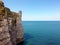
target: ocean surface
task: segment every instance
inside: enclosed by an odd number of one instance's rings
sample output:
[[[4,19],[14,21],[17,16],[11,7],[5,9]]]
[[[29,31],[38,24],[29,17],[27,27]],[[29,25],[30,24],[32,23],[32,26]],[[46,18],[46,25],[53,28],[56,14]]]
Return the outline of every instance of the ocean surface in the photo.
[[[24,45],[60,45],[60,21],[23,21],[22,24],[23,22],[24,34]]]

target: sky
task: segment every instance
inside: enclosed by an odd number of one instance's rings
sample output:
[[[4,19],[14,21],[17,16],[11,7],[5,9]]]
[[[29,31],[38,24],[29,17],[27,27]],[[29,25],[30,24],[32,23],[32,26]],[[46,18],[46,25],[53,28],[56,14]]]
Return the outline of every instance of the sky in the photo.
[[[60,0],[3,0],[5,6],[11,9],[11,11],[18,12],[21,10],[22,12],[22,20],[25,21],[60,21]]]

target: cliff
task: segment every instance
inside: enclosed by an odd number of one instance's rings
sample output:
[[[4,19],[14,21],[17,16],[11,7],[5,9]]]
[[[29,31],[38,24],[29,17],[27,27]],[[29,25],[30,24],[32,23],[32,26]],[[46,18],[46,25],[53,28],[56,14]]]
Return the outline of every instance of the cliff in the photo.
[[[13,12],[9,9],[10,8],[5,7],[3,2],[1,0],[0,3],[0,45],[17,45],[15,44],[20,43],[24,41],[24,34],[23,30],[21,16],[22,18],[22,11],[17,12],[19,13]]]

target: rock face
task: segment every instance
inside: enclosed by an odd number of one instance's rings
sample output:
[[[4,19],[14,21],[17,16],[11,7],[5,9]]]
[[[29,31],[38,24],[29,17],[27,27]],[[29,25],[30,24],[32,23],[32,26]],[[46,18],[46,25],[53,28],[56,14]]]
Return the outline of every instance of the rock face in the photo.
[[[12,45],[12,44],[9,32],[8,28],[8,24],[7,19],[3,18],[5,17],[4,12],[5,14],[4,10],[5,12],[4,7],[4,5],[2,1],[0,3],[0,45]]]
[[[19,11],[19,17],[17,19],[16,27],[17,25],[16,29],[17,27],[17,41],[16,39],[17,43],[22,42],[23,42],[24,38],[23,39],[24,35],[22,25],[22,20],[21,19],[22,15],[22,11]]]
[[[6,44],[11,45],[12,45],[12,44],[9,32],[8,27],[7,20],[5,18],[2,22],[3,25],[0,27],[0,41],[1,45],[8,45]]]
[[[20,13],[11,12],[10,9],[4,6],[3,5],[3,10],[1,7],[2,7],[1,4],[3,4],[4,5],[2,1],[0,1],[0,41],[0,45],[17,45],[15,44],[20,43],[24,41],[24,34],[22,26],[22,20],[21,19],[22,15],[22,11],[18,12]],[[2,10],[1,11],[1,9],[2,9]],[[2,12],[2,13],[1,14],[1,12]]]

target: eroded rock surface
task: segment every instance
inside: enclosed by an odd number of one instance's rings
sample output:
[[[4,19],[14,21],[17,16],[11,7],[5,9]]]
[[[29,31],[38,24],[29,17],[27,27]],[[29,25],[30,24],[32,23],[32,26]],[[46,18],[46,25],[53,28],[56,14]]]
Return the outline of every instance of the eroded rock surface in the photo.
[[[10,11],[10,9],[4,6],[4,4],[1,0],[0,3],[0,45],[16,45],[18,43],[23,42],[24,38],[24,34],[22,26],[22,22],[21,18],[22,16],[22,12],[21,11],[18,13]],[[2,8],[1,9],[1,7],[2,7]]]

